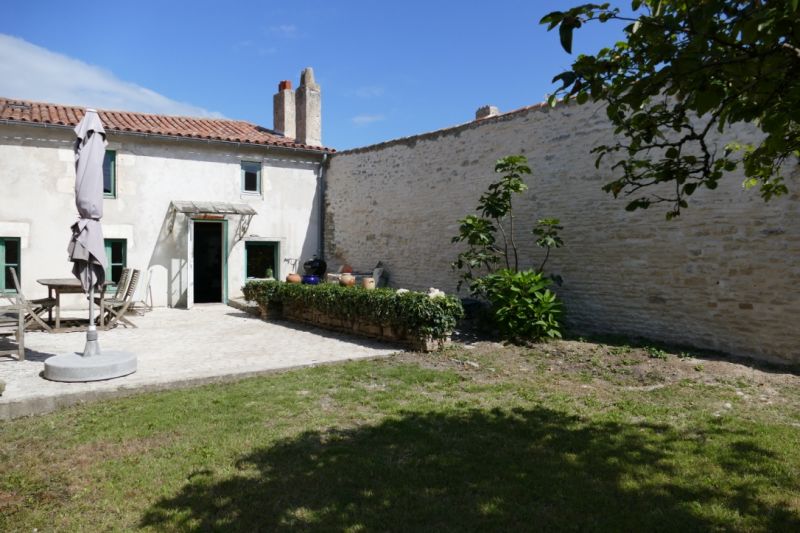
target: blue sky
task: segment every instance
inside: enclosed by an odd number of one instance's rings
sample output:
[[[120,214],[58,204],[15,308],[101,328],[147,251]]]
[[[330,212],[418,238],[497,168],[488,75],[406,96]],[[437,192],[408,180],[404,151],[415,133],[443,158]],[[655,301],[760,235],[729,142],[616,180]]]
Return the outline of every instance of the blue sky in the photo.
[[[584,0],[511,0],[443,2],[306,1],[302,2],[241,1],[82,2],[5,0],[0,21],[0,96],[109,108],[192,115],[216,115],[247,120],[272,128],[272,97],[280,80],[289,79],[297,86],[301,69],[312,65],[323,92],[323,144],[339,149],[360,146],[468,122],[480,105],[493,104],[506,111],[540,102],[553,90],[552,77],[569,66],[572,58],[559,47],[557,34],[537,24],[543,14],[578,4]],[[592,52],[621,38],[621,27],[596,24],[577,31],[574,52]]]

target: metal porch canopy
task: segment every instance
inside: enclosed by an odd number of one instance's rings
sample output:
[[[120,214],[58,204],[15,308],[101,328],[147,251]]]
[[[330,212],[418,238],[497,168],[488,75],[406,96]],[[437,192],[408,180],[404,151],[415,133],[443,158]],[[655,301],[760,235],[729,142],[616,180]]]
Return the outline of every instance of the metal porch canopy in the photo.
[[[191,215],[196,214],[209,214],[224,215],[228,214],[232,215],[236,214],[241,215],[254,215],[258,213],[250,206],[246,204],[236,204],[221,202],[203,202],[181,201],[172,201],[172,205],[175,211]]]
[[[169,217],[168,230],[171,234],[173,230],[176,216],[179,212],[188,217],[207,215],[219,215],[223,216],[232,215],[240,215],[241,217],[236,232],[237,238],[241,238],[246,232],[253,217],[257,213],[254,208],[246,204],[235,204],[223,202],[204,202],[182,201],[172,201],[169,208]]]

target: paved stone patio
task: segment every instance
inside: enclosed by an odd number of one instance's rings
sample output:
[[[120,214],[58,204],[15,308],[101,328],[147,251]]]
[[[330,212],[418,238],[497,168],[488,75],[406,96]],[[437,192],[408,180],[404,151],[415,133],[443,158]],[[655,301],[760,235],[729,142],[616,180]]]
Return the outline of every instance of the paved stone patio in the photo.
[[[138,371],[132,375],[112,380],[88,383],[59,383],[46,380],[40,376],[47,357],[71,351],[82,351],[86,333],[53,334],[37,332],[26,334],[26,361],[22,362],[0,357],[0,380],[6,381],[6,390],[0,398],[0,420],[50,411],[58,407],[95,399],[119,396],[145,390],[160,390],[237,379],[274,370],[345,360],[386,356],[401,349],[392,345],[301,326],[288,322],[266,322],[233,308],[220,304],[195,306],[192,310],[156,309],[142,316],[132,318],[139,327],[135,329],[120,327],[100,334],[101,348],[132,351],[138,355]]]

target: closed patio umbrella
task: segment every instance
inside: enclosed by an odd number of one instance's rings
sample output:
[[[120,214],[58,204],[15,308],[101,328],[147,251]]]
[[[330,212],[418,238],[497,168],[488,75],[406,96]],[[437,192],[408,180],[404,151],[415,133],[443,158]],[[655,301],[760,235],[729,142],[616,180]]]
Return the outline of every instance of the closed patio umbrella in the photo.
[[[75,148],[76,170],[75,200],[79,219],[71,226],[72,236],[68,248],[69,258],[73,263],[73,272],[89,296],[89,324],[84,351],[56,356],[45,361],[45,378],[57,381],[91,381],[123,376],[136,371],[136,357],[130,353],[116,351],[101,353],[94,318],[94,288],[102,290],[105,280],[105,269],[107,262],[101,224],[103,213],[103,162],[105,154],[106,136],[101,119],[95,110],[89,109],[75,128],[76,138]]]
[[[76,167],[75,201],[80,219],[71,228],[73,233],[68,247],[69,257],[73,264],[73,273],[80,281],[85,292],[92,292],[95,287],[102,288],[105,278],[105,270],[107,263],[100,219],[103,215],[103,161],[107,144],[105,131],[97,112],[90,109],[74,130],[77,136],[75,149]]]
[[[83,290],[89,294],[89,325],[86,344],[83,354],[84,358],[100,354],[96,329],[93,319],[94,289],[103,287],[107,262],[101,224],[100,220],[103,214],[103,161],[107,144],[105,131],[96,110],[89,109],[74,130],[77,137],[75,144],[76,172],[75,199],[79,220],[71,226],[72,236],[68,248],[69,257],[73,264],[73,273],[81,283]]]

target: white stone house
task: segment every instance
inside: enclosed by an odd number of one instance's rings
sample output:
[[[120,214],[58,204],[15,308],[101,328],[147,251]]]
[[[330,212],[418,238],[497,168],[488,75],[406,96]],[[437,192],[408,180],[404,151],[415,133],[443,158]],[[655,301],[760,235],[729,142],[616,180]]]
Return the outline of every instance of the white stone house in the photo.
[[[124,266],[140,269],[149,284],[153,305],[187,307],[203,302],[224,302],[238,295],[247,277],[264,277],[270,268],[277,279],[321,252],[322,172],[331,150],[321,146],[320,92],[310,69],[305,70],[296,93],[285,80],[274,98],[275,127],[269,129],[241,120],[178,117],[118,111],[98,110],[107,132],[103,229],[110,263],[108,274],[115,280]],[[35,298],[46,290],[37,279],[70,277],[71,263],[66,259],[71,225],[75,220],[73,130],[85,111],[79,107],[0,99],[0,273],[0,293],[14,290],[8,267],[18,268],[24,293]],[[77,295],[61,305],[76,307],[86,303]],[[143,283],[139,297],[148,296]]]

